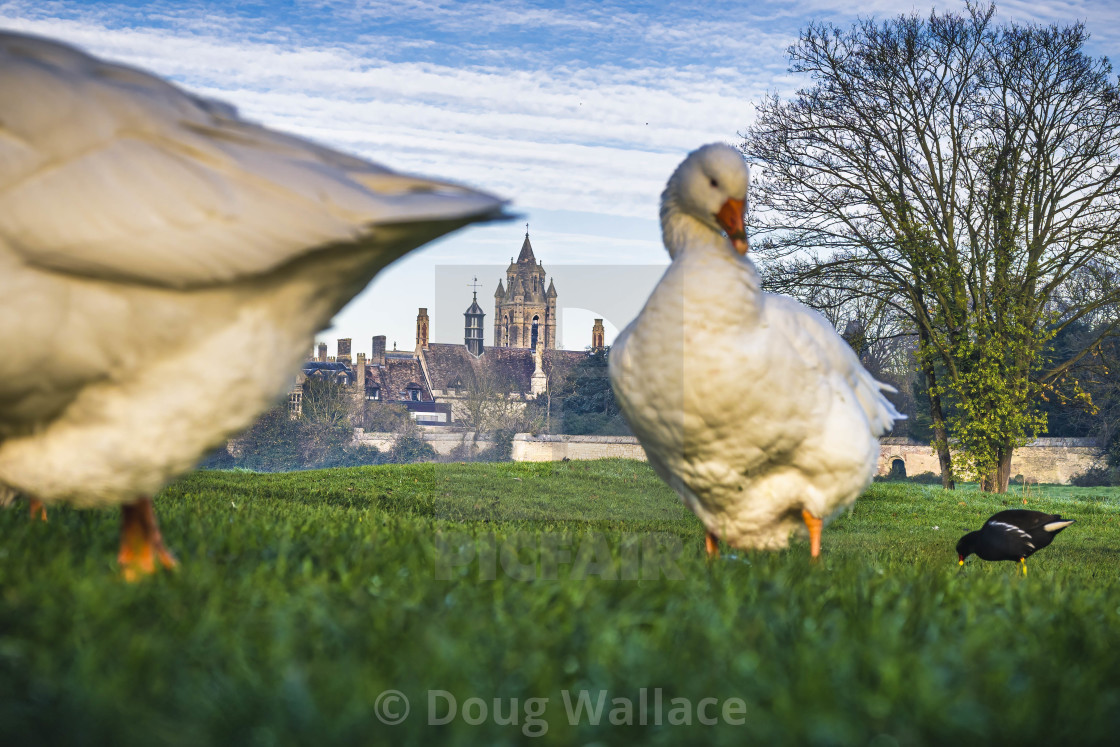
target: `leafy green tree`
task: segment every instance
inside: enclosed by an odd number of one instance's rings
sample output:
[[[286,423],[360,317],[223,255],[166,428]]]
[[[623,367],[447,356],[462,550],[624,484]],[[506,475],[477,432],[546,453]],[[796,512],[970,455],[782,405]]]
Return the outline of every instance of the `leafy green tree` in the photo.
[[[807,76],[811,83],[788,101],[773,96],[759,104],[757,121],[744,133],[743,151],[763,169],[752,190],[754,242],[766,273],[771,262],[782,286],[801,296],[815,286],[856,289],[902,315],[919,339],[918,356],[944,479],[951,480],[954,468],[948,448],[951,435],[965,471],[979,478],[985,491],[1006,491],[1014,448],[1030,441],[1045,425],[1040,396],[1081,360],[1098,340],[1116,330],[1120,288],[1102,286],[1081,298],[1063,291],[1088,265],[1120,262],[1120,94],[1107,61],[1086,56],[1084,27],[995,26],[994,6],[969,4],[966,13],[901,16],[880,24],[863,20],[848,30],[812,23],[791,49],[791,72]],[[1060,360],[1047,361],[1050,340],[1066,326],[1101,313],[1111,309],[1112,322],[1096,327],[1097,337]]]

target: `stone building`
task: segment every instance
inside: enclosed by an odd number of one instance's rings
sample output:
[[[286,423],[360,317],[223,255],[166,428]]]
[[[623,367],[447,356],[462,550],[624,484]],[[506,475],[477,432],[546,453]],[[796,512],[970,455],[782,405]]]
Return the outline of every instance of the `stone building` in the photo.
[[[542,264],[535,258],[527,230],[519,255],[507,268],[505,286],[500,279],[495,294],[494,347],[534,349],[539,345],[545,349],[556,349],[557,292],[551,280],[545,287],[547,276]]]
[[[436,403],[425,376],[419,352],[423,350],[419,343],[422,330],[426,335],[427,311],[421,308],[417,326],[418,344],[416,352],[386,351],[386,337],[382,335],[372,337],[371,356],[367,359],[365,353],[359,353],[351,360],[351,339],[345,338],[338,339],[338,347],[345,355],[326,358],[325,353],[326,343],[319,343],[319,355],[304,362],[293,389],[289,396],[289,410],[293,417],[300,416],[305,382],[312,379],[328,381],[350,388],[355,396],[369,401],[403,404],[418,423],[445,425],[451,422],[451,409],[449,405]]]
[[[416,318],[415,347],[412,351],[387,351],[385,335],[374,336],[368,360],[363,352],[353,356],[350,338],[338,339],[337,356],[328,358],[326,343],[318,343],[316,352],[303,365],[303,370],[289,400],[293,415],[298,417],[304,382],[315,377],[349,386],[368,402],[404,404],[416,421],[426,425],[449,425],[464,418],[471,391],[484,387],[490,395],[521,404],[556,390],[588,352],[556,349],[557,291],[534,254],[527,231],[519,256],[507,269],[506,285],[500,280],[495,298],[495,344],[488,348],[484,345],[485,315],[474,291],[471,303],[464,313],[464,335],[462,343],[439,343],[430,341],[431,321],[427,308],[419,308]],[[604,333],[602,320],[597,319],[592,332],[595,350],[602,350]]]

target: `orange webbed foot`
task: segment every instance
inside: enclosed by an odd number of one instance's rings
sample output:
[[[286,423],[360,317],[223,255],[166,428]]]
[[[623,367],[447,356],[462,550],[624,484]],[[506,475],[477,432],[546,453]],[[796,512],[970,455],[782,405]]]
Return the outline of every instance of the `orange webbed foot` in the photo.
[[[130,582],[137,581],[142,577],[155,573],[159,568],[172,569],[178,566],[178,562],[163,541],[150,499],[145,498],[122,506],[122,518],[118,561],[123,579]]]
[[[39,520],[45,522],[47,521],[47,514],[46,507],[39,499],[29,498],[29,505],[30,509],[29,514],[31,520]]]
[[[707,532],[705,536],[705,547],[709,560],[717,559],[719,556],[719,540],[713,533]]]
[[[811,553],[811,561],[816,562],[819,558],[821,550],[821,538],[823,527],[823,520],[809,512],[806,508],[802,510],[802,518],[805,523],[810,535]]]

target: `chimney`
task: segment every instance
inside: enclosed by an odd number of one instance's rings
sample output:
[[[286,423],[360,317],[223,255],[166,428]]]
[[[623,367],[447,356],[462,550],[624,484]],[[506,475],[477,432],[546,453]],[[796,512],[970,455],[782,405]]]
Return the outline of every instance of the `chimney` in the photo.
[[[382,335],[372,337],[372,353],[370,362],[372,365],[385,366],[386,336]]]
[[[605,346],[605,329],[603,323],[603,319],[598,318],[594,320],[592,332],[592,341],[591,345],[593,353],[603,350]]]
[[[320,362],[326,362],[327,358],[327,343],[321,341],[318,345],[318,353],[317,360]]]
[[[341,363],[351,363],[351,338],[339,338],[337,341],[337,347],[336,360]]]
[[[416,324],[416,349],[427,349],[429,341],[429,319],[426,308],[419,308]]]
[[[355,371],[356,375],[356,392],[359,400],[364,402],[366,387],[366,357],[364,353],[358,353],[356,357]]]

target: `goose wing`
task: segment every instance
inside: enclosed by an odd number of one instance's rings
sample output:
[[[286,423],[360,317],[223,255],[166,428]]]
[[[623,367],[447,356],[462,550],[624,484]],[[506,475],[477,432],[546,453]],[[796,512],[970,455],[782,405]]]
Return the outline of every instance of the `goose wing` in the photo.
[[[866,416],[873,435],[877,438],[889,433],[894,422],[905,418],[882,393],[896,391],[893,387],[877,380],[864,368],[851,348],[835,331],[827,320],[817,312],[786,296],[766,295],[767,312],[766,317],[798,350],[803,359],[812,367],[819,369],[822,375],[832,375],[851,392]]]
[[[0,33],[0,100],[5,102],[0,124],[0,243],[30,265],[81,275],[178,287],[217,283],[268,272],[310,250],[360,239],[375,248],[382,231],[395,256],[444,232],[426,224],[445,221],[447,230],[501,213],[502,200],[455,184],[395,173],[383,167],[244,121],[231,106],[190,95],[158,77],[127,67],[106,63],[65,45],[35,37]],[[416,224],[414,243],[400,238],[410,224]]]

